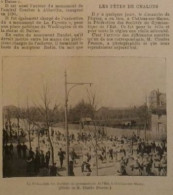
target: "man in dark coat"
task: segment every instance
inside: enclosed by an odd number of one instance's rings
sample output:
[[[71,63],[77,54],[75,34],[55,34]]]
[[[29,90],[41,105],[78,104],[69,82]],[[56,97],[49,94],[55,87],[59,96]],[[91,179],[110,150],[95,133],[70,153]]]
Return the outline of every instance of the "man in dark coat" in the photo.
[[[26,155],[27,147],[25,143],[23,141],[23,145],[21,146],[23,155],[23,159],[26,159]]]
[[[20,142],[18,142],[17,149],[18,158],[20,159],[21,157],[22,146],[21,146]]]
[[[38,174],[40,166],[40,154],[39,150],[36,150],[35,159],[34,164],[35,170],[35,174]]]
[[[50,176],[56,176],[57,174],[57,170],[56,163],[54,163],[53,166],[50,167]]]
[[[44,166],[45,161],[45,157],[43,151],[41,151],[40,158],[40,167],[43,168]]]
[[[13,153],[14,155],[13,148],[13,144],[11,143],[9,147],[10,157],[12,160],[13,158]]]
[[[73,165],[73,161],[69,161],[69,176],[75,176],[73,169],[74,168]]]
[[[62,151],[61,147],[60,150],[58,153],[59,158],[60,162],[60,166],[62,169],[64,157],[65,153],[66,152]]]
[[[45,160],[46,166],[48,169],[50,158],[50,151],[47,151],[45,156]]]

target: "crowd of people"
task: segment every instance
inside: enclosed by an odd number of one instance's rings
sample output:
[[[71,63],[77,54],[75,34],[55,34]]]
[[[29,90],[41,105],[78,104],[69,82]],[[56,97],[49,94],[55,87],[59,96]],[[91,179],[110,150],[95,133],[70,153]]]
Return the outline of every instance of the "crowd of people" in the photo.
[[[166,140],[162,140],[156,141],[144,139],[134,133],[129,136],[117,136],[108,134],[107,135],[103,129],[99,129],[97,132],[85,131],[74,131],[70,133],[69,138],[70,147],[69,158],[69,175],[74,176],[80,174],[76,170],[80,170],[81,174],[87,176],[96,174],[96,170],[105,165],[105,170],[108,163],[112,168],[111,175],[132,175],[141,176],[139,175],[148,176],[163,176],[167,175],[167,144]],[[66,168],[66,163],[64,166],[64,161],[67,157],[65,150],[66,146],[66,137],[62,130],[51,130],[51,138],[54,148],[53,155],[47,136],[47,131],[40,131],[39,146],[38,145],[38,132],[32,132],[32,148],[28,141],[21,143],[19,138],[18,142],[13,144],[11,140],[4,142],[3,149],[5,158],[9,160],[13,159],[15,154],[14,149],[16,150],[17,158],[26,161],[26,176],[55,176],[60,175]]]
[[[132,143],[127,144],[123,144],[121,149],[116,153],[116,160],[119,164],[118,174],[123,175],[132,175],[141,176],[139,175],[148,176],[165,176],[167,173],[167,147],[166,142],[165,140],[155,143],[157,142],[151,141],[146,141],[140,138],[139,138],[134,142],[133,143],[133,138],[129,141]],[[119,154],[119,160],[117,157]]]
[[[134,133],[131,137],[119,136],[120,137],[112,136],[102,137],[98,137],[97,143],[97,147],[91,147],[95,144],[96,138],[93,139],[91,135],[86,133],[85,138],[77,141],[82,142],[84,148],[87,148],[83,154],[82,171],[83,172],[87,171],[91,173],[92,169],[96,168],[95,162],[96,154],[100,164],[110,161],[115,167],[114,171],[116,175],[132,175],[141,176],[139,175],[148,176],[165,176],[167,173],[167,145],[166,140],[158,141],[157,142],[150,140],[146,140],[142,139]]]

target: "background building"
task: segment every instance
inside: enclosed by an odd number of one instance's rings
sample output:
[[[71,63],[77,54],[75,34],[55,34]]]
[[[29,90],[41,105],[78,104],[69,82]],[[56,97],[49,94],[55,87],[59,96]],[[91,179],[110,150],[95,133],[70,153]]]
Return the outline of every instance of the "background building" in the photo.
[[[99,123],[106,126],[122,128],[143,128],[145,121],[145,120],[142,116],[141,118],[140,112],[142,111],[143,107],[137,107],[133,106],[135,107],[114,108],[106,107],[102,107],[98,110],[96,112],[95,117],[98,122],[99,120]]]
[[[149,105],[150,109],[154,110],[155,109],[161,109],[165,110],[164,109],[166,110],[166,93],[161,93],[158,88],[157,90],[153,90],[151,91],[148,99],[149,99]]]
[[[161,93],[158,88],[158,90],[152,90],[149,96],[149,107],[151,114],[151,127],[152,133],[153,133],[155,137],[160,138],[166,138],[167,132],[167,120],[166,103],[166,95],[165,93]]]

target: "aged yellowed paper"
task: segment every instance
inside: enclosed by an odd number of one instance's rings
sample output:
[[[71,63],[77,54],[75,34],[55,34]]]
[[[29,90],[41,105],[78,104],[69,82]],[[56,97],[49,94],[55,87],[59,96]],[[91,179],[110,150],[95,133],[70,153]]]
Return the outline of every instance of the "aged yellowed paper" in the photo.
[[[45,194],[55,193],[64,194],[68,193],[83,194],[87,193],[112,194],[124,194],[128,193],[137,194],[172,194],[173,169],[172,120],[172,102],[173,88],[172,76],[173,72],[172,63],[173,59],[172,54],[172,8],[173,4],[171,0],[162,1],[102,1],[80,0],[68,1],[58,1],[1,0],[0,25],[1,23],[0,46],[1,84],[1,169],[0,190],[1,194],[32,194],[36,193]]]

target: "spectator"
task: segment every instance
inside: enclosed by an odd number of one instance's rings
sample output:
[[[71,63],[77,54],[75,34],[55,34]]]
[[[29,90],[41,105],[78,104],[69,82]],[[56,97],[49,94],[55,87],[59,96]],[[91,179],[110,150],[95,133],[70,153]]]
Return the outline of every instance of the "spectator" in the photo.
[[[25,143],[23,141],[23,145],[21,146],[23,155],[23,159],[26,159],[26,155],[27,147]]]
[[[59,158],[60,162],[60,166],[62,169],[64,157],[65,153],[66,152],[62,151],[61,147],[60,150],[58,153]]]
[[[22,146],[21,145],[19,141],[17,145],[17,150],[18,158],[21,159]]]

